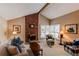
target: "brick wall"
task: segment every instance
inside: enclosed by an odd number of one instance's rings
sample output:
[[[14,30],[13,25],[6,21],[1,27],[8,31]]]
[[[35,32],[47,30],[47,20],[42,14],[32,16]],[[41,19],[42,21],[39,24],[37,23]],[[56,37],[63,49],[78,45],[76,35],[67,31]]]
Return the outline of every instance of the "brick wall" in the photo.
[[[38,13],[34,13],[36,14],[33,14],[25,16],[25,38],[27,43],[28,41],[28,35],[31,34],[29,35],[34,34],[36,35],[36,40],[38,40]],[[31,26],[29,25],[34,24],[34,28],[29,27]]]

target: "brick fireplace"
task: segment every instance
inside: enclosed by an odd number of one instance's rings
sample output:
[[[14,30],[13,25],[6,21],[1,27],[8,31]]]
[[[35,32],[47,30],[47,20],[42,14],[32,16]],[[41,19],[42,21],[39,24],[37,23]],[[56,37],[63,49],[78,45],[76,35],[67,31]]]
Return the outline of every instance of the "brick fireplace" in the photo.
[[[25,16],[25,39],[27,43],[29,41],[28,36],[29,38],[29,34],[31,36],[33,33],[35,35],[36,39],[34,40],[38,40],[38,13],[34,13],[36,14],[33,14]]]

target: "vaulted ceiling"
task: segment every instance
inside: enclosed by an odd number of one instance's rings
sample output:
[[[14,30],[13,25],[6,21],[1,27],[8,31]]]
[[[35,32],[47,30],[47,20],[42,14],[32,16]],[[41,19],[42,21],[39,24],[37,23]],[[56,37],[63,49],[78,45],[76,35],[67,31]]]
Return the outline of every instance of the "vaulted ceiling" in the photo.
[[[45,4],[39,3],[3,3],[1,4],[0,2],[0,17],[5,18],[3,19],[9,20],[15,18],[21,17],[27,15],[39,12],[40,10]]]
[[[31,14],[39,12],[46,4],[47,3],[0,3],[0,17],[4,18],[4,19],[8,20],[20,17]],[[46,17],[50,19],[56,18],[57,17],[62,16],[69,13],[73,12],[77,10],[79,10],[79,3],[51,3],[49,4],[42,10],[40,14],[41,14]]]
[[[65,15],[73,12],[79,10],[79,3],[54,3],[50,4],[40,13],[49,19],[51,19]]]

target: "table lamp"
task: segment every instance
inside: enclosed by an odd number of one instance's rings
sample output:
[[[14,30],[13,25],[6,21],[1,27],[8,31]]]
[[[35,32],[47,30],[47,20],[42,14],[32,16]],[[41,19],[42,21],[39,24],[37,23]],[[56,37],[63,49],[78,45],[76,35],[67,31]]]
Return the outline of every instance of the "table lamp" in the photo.
[[[17,32],[15,31],[13,31],[14,39],[17,34]]]

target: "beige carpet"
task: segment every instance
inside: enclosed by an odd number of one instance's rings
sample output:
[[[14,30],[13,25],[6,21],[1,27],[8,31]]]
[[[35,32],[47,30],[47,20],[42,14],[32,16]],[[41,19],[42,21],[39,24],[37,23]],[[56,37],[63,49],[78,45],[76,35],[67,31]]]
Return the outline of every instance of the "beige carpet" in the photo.
[[[43,55],[46,56],[71,56],[68,52],[64,51],[64,47],[60,45],[56,42],[55,43],[54,47],[53,45],[52,48],[48,47],[48,45],[47,45],[45,40],[40,40],[40,45],[43,50]]]

